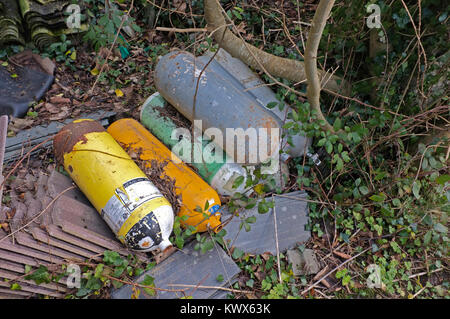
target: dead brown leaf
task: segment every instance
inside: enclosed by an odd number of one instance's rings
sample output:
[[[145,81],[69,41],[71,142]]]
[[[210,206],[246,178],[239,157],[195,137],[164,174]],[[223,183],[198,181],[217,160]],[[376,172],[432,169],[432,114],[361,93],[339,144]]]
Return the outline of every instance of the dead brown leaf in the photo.
[[[56,115],[49,118],[52,121],[60,120],[66,118],[69,114],[69,109],[66,107],[62,107],[59,113]]]
[[[12,118],[8,127],[11,130],[16,133],[21,130],[31,126],[34,122],[34,120],[29,118],[23,118],[25,119],[19,118]]]
[[[54,96],[50,97],[50,102],[56,104],[67,104],[71,103],[71,100],[68,98],[67,98],[60,96]]]
[[[55,105],[51,103],[48,103],[48,102],[44,104],[45,109],[50,113],[52,114],[56,114],[60,112],[60,108]]]
[[[334,254],[340,257],[345,259],[349,259],[353,257],[349,255],[338,251],[333,251]]]

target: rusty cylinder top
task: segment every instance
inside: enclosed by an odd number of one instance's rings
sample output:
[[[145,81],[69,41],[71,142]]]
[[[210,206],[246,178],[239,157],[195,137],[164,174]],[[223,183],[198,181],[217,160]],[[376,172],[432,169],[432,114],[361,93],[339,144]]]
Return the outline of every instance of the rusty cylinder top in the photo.
[[[54,136],[53,141],[54,154],[56,159],[59,164],[64,165],[64,155],[71,152],[74,146],[79,142],[86,143],[87,141],[85,134],[95,132],[104,132],[106,131],[100,122],[86,119],[76,121],[72,122],[66,125]]]

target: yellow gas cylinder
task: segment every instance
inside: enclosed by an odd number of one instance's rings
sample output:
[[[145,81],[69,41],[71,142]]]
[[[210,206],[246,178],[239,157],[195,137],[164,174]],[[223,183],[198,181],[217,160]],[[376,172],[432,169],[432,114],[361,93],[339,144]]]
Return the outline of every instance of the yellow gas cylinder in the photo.
[[[164,173],[173,180],[174,178],[177,195],[181,194],[182,205],[177,216],[188,216],[187,221],[181,221],[181,224],[186,227],[188,225],[194,226],[198,232],[202,232],[207,231],[208,227],[217,232],[221,229],[220,214],[219,210],[221,203],[217,192],[202,179],[155,137],[138,122],[133,119],[121,119],[111,124],[107,130],[118,142],[126,148],[128,147],[140,155],[140,158],[146,162],[147,167],[151,167],[151,161],[155,160],[159,163],[167,163],[164,168]]]
[[[133,250],[145,252],[154,250],[158,248],[164,250],[172,245],[169,238],[173,228],[174,216],[172,206],[130,157],[104,128],[98,121],[82,119],[70,123],[63,127],[53,140],[55,156],[58,162],[62,164],[75,182],[101,215],[120,241]]]

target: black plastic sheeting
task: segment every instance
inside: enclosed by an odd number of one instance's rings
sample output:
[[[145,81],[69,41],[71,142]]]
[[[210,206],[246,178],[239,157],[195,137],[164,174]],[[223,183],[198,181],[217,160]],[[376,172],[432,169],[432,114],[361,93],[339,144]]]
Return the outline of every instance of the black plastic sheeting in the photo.
[[[38,101],[43,97],[45,93],[50,87],[54,80],[54,76],[25,67],[15,66],[15,73],[12,73],[18,75],[13,78],[11,73],[4,67],[0,67],[0,115],[9,115],[15,117],[23,117],[27,113],[28,109],[33,102]]]

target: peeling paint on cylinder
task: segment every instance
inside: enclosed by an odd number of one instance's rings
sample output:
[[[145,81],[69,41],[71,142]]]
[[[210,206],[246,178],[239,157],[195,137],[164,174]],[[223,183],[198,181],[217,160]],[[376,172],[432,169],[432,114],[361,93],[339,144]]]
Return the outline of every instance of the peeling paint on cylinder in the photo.
[[[192,122],[196,120],[202,120],[203,130],[210,128],[217,128],[222,131],[225,137],[226,129],[241,129],[245,132],[248,128],[256,128],[258,137],[260,133],[258,129],[267,129],[267,138],[262,141],[267,152],[257,152],[260,147],[250,149],[248,140],[242,145],[229,145],[224,142],[224,149],[236,163],[253,165],[266,162],[272,157],[278,154],[280,147],[280,140],[273,141],[270,137],[270,133],[276,129],[281,134],[282,122],[275,114],[261,106],[252,96],[238,89],[225,73],[218,72],[212,63],[205,69],[206,62],[201,58],[195,58],[191,53],[180,51],[174,51],[160,58],[155,69],[154,78],[155,85],[160,94],[181,113]],[[201,73],[201,76],[196,97],[195,118],[193,104],[197,81]],[[240,161],[243,156],[244,162]]]
[[[172,245],[168,239],[173,229],[174,215],[171,205],[161,193],[99,122],[85,119],[75,121],[63,127],[53,140],[54,150],[57,161],[65,167],[69,174],[100,214],[119,240],[133,250],[146,252],[158,249],[164,250]]]
[[[228,75],[227,79],[243,92],[245,92],[255,98],[260,105],[267,108],[267,105],[272,102],[278,102],[275,94],[261,79],[258,75],[252,72],[251,69],[240,60],[231,56],[228,52],[221,48],[219,49],[212,62],[215,68],[219,69],[223,68],[222,72]],[[292,145],[288,144],[283,141],[282,145],[286,145],[285,149],[288,154],[293,157],[299,157],[304,155],[311,143],[311,138],[308,138],[299,133],[291,136],[292,141]],[[281,119],[285,118],[286,107],[281,111],[277,106],[269,110]],[[213,57],[214,53],[209,51],[203,56],[199,57],[199,60],[206,63]],[[286,119],[285,124],[293,121],[290,119]]]

